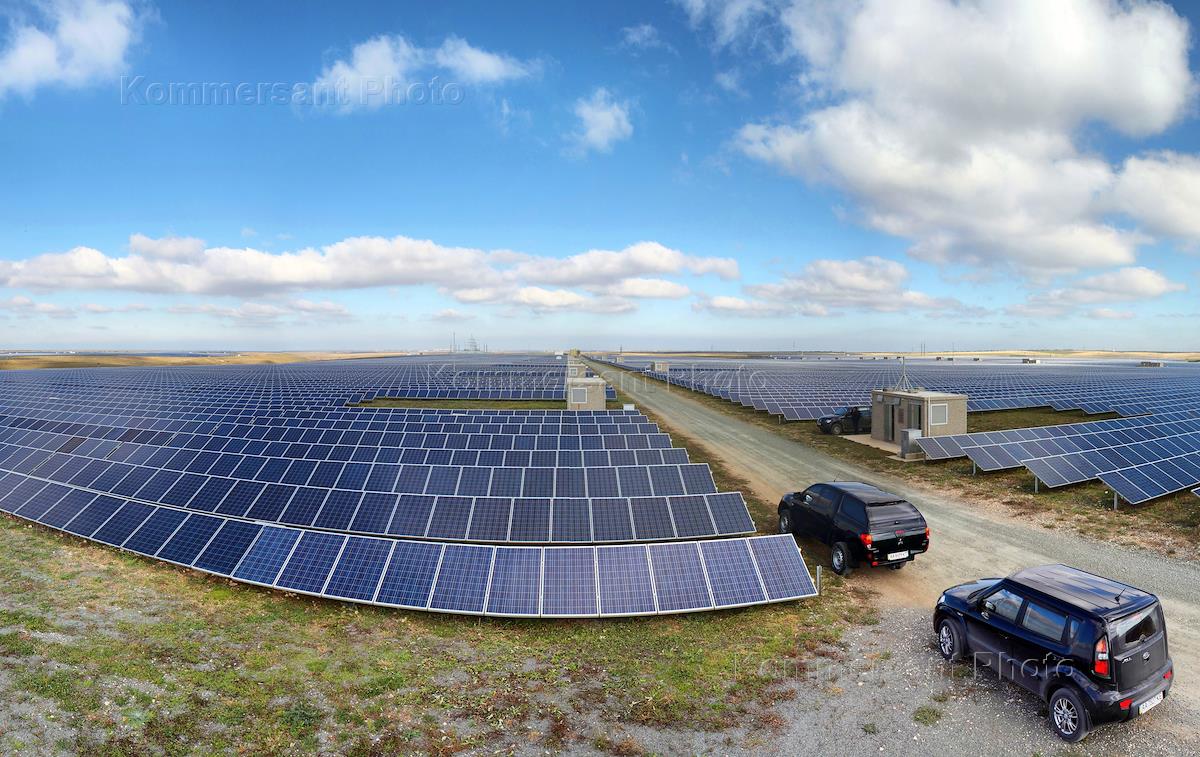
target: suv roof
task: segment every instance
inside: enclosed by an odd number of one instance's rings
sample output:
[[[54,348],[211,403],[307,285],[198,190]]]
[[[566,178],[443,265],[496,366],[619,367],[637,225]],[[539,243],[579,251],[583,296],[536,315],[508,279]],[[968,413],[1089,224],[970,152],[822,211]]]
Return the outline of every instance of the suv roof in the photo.
[[[905,501],[903,497],[888,493],[874,486],[860,482],[832,482],[825,485],[855,497],[867,505]]]
[[[1155,603],[1155,596],[1132,586],[1061,564],[1025,568],[1010,575],[1009,580],[1072,606],[1102,617],[1118,616]]]

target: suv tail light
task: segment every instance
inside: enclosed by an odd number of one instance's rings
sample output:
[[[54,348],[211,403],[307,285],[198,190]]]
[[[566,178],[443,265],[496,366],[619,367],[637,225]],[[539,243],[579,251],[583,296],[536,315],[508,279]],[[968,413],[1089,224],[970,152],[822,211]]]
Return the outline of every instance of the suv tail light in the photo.
[[[869,550],[873,548],[873,540],[871,534],[867,533],[864,533],[859,535],[860,540],[865,548]]]
[[[1108,643],[1106,637],[1102,637],[1095,643],[1093,671],[1095,675],[1107,678],[1110,674]]]

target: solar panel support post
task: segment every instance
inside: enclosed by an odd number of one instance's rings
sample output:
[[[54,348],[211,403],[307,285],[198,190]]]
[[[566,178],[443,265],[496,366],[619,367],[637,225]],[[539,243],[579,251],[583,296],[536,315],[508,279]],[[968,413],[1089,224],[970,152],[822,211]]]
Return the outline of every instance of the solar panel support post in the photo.
[[[1119,494],[1114,491],[1113,496],[1113,510],[1116,511],[1119,509]]]
[[[816,574],[815,578],[817,595],[821,595],[822,591],[822,566],[818,565],[816,568]]]
[[[973,459],[972,464],[972,474],[973,476],[977,475],[977,464]]]
[[[1035,475],[1034,477],[1034,490],[1035,494],[1039,494],[1039,484],[1040,484],[1039,480]]]

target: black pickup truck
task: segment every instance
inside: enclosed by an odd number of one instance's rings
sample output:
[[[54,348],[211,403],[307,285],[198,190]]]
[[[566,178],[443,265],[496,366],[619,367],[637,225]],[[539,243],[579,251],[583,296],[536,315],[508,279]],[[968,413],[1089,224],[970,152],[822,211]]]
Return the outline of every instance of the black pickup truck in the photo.
[[[840,575],[847,575],[858,566],[886,566],[899,569],[929,548],[930,531],[922,515],[910,502],[868,484],[855,482],[837,482],[813,485],[804,491],[785,495],[778,506],[780,533],[792,533],[814,538],[830,546],[832,568]]]
[[[818,427],[822,433],[834,435],[866,433],[872,431],[872,410],[870,406],[850,406],[836,408],[833,413],[820,416],[817,420]]]
[[[939,651],[949,661],[963,660],[969,653],[975,664],[987,666],[1048,702],[1049,724],[1059,737],[1071,743],[1081,741],[1095,724],[1138,718],[1165,700],[1173,681],[1173,665],[1169,654],[1164,614],[1156,596],[1132,586],[1063,565],[1048,565],[1021,570],[1005,578],[986,578],[946,589],[937,602],[933,618]]]

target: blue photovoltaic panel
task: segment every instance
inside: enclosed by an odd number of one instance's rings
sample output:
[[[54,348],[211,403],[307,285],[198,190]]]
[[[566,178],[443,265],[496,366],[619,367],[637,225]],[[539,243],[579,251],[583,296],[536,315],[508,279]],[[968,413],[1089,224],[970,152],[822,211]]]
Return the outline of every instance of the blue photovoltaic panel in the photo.
[[[494,548],[490,547],[451,544],[446,546],[438,572],[430,606],[434,609],[471,613],[483,612],[484,603]]]
[[[350,537],[334,569],[324,593],[331,596],[366,601],[373,600],[378,585],[391,553],[394,542],[388,540],[360,537]]]
[[[102,496],[97,498],[67,525],[65,530],[81,536],[90,536],[115,514],[124,501],[110,497]]]
[[[673,498],[670,503],[671,511],[679,538],[690,538],[715,535],[715,531],[705,498],[700,496],[687,496]]]
[[[235,578],[261,584],[273,584],[282,567],[287,560],[301,535],[301,531],[268,526],[264,528],[256,541],[233,574]]]
[[[777,600],[815,596],[816,591],[809,573],[794,539],[790,534],[749,539],[749,545],[766,588],[768,599]]]
[[[405,494],[400,496],[394,515],[388,527],[388,534],[420,537],[425,535],[436,498],[432,496]]]
[[[89,504],[98,496],[94,494],[80,490],[75,490],[70,492],[40,518],[37,520],[42,524],[57,528],[62,528],[73,519]]]
[[[552,541],[559,542],[592,542],[591,517],[589,502],[584,499],[555,499],[553,503],[551,518],[552,532]]]
[[[649,545],[655,591],[660,612],[671,612],[692,610],[712,607],[713,603],[700,559],[696,543],[665,543]]]
[[[715,604],[719,606],[731,606],[751,604],[765,601],[764,590],[746,541],[741,540],[716,540],[699,543]]]
[[[672,523],[671,514],[666,498],[656,497],[654,498],[641,498],[631,500],[631,506],[637,539],[645,540],[670,540],[676,536]]]
[[[509,540],[517,542],[544,542],[549,540],[550,513],[551,505],[549,499],[516,499],[513,504],[512,519]]]
[[[322,589],[333,565],[346,539],[345,536],[319,532],[304,533],[276,582],[278,586],[304,592],[319,593]]]
[[[508,499],[479,497],[475,501],[474,506],[470,519],[470,525],[467,536],[470,541],[506,541],[508,537],[510,514],[512,502]]]
[[[205,515],[193,514],[164,545],[155,556],[161,559],[190,566],[224,522],[222,519]]]
[[[502,547],[496,549],[495,562],[492,570],[491,585],[488,595],[487,612],[493,615],[537,616],[539,609],[542,550],[537,548]]]
[[[437,500],[430,520],[427,535],[430,538],[461,539],[465,538],[472,507],[472,500],[466,497],[440,496]]]
[[[121,546],[129,537],[150,515],[156,509],[151,506],[134,502],[126,502],[120,509],[108,522],[92,535],[95,540],[115,546]]]
[[[629,501],[623,498],[614,499],[592,499],[592,516],[594,533],[593,540],[598,542],[621,541],[631,541],[634,537]]]
[[[596,550],[599,579],[600,614],[605,615],[630,615],[655,613],[656,609],[651,579],[647,547],[642,545],[601,547]]]
[[[742,496],[739,492],[728,492],[708,495],[706,499],[718,533],[728,535],[754,533],[755,527]]]
[[[590,547],[545,547],[542,614],[546,616],[589,616],[598,614],[595,557],[595,549]]]
[[[377,603],[422,609],[428,607],[434,579],[441,559],[443,545],[435,543],[405,542],[397,542],[384,576],[376,599]]]
[[[125,543],[123,547],[132,551],[153,556],[167,539],[171,536],[188,515],[182,511],[160,508],[151,515]]]
[[[194,566],[198,568],[222,575],[229,575],[246,554],[263,528],[260,524],[229,520],[224,523],[208,545],[195,561]]]

